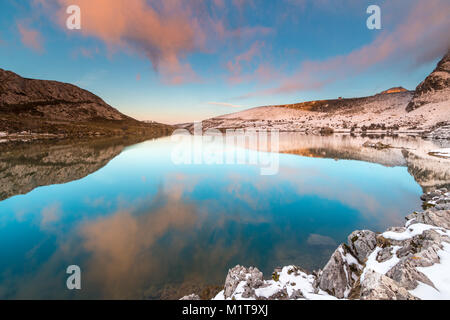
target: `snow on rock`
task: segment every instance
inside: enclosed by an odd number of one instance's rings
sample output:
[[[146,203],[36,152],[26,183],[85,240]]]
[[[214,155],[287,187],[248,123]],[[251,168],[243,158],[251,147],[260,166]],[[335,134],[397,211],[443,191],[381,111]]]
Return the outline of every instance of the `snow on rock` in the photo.
[[[441,188],[443,189],[434,190],[436,191],[426,193],[421,196],[421,200],[423,200],[426,207],[430,207],[434,208],[438,210],[450,210],[450,192],[445,188]]]
[[[213,300],[288,300],[300,300],[307,299],[318,300],[337,299],[324,292],[315,288],[314,283],[316,279],[314,275],[309,274],[295,266],[287,266],[275,271],[271,280],[262,280],[262,274],[255,268],[248,268],[237,266],[229,270],[223,291],[219,292]]]
[[[348,244],[351,249],[355,254],[359,261],[365,262],[370,253],[375,249],[377,243],[376,234],[369,230],[361,230],[363,231],[358,230],[351,233],[348,237]]]
[[[377,234],[368,230],[356,230],[348,236],[348,244],[342,244],[337,248],[324,268],[311,274],[297,266],[288,266],[276,269],[271,279],[265,280],[262,273],[257,268],[237,266],[229,270],[223,290],[215,296],[214,300],[297,300],[352,299],[373,300],[388,299],[392,300],[443,299],[450,299],[450,226],[450,210],[441,210],[438,206],[441,200],[447,199],[449,195],[447,189],[439,189],[420,196],[425,205],[433,200],[437,204],[422,212],[416,212],[406,217],[407,221],[404,227],[389,228],[386,232]],[[190,300],[197,297],[192,295],[184,298]]]
[[[363,273],[361,274],[360,281],[364,281],[365,277],[368,272],[374,271],[380,274],[385,275],[390,269],[396,265],[399,261],[398,256],[397,258],[396,253],[400,247],[396,246],[392,248],[389,248],[393,251],[390,259],[380,262],[378,258],[380,254],[383,250],[382,248],[378,247],[371,253],[366,263]]]
[[[435,156],[445,158],[450,158],[450,148],[443,148],[441,149],[433,150],[429,152],[429,154]]]
[[[409,255],[403,258],[386,273],[388,277],[396,281],[403,287],[409,290],[413,290],[418,286],[419,282],[427,284],[434,287],[435,286],[431,280],[424,274],[416,268],[422,265],[430,266],[436,263],[439,263],[439,257],[436,250],[440,250],[438,246],[432,246],[426,250],[414,255],[414,254]]]
[[[450,229],[450,210],[437,210],[434,208],[421,212],[415,214],[415,220],[411,223],[411,227],[414,227],[414,224],[424,224],[440,228]],[[419,226],[419,228],[428,228],[423,226]]]
[[[443,249],[438,252],[440,260],[440,264],[435,264],[429,267],[422,267],[416,268],[421,272],[429,278],[433,283],[434,287],[420,282],[416,289],[410,291],[413,295],[421,299],[446,300],[450,300],[450,274],[449,270],[450,264],[450,244],[446,243],[443,243]]]
[[[195,294],[192,294],[190,295],[185,296],[179,300],[189,300],[193,301],[197,300],[201,300],[199,296]]]
[[[437,228],[432,226],[420,223],[417,223],[407,228],[401,228],[402,232],[391,231],[387,231],[382,234],[382,235],[385,239],[389,239],[393,240],[402,241],[409,239],[417,235],[421,235],[424,231],[432,229],[436,229]],[[417,221],[417,217],[415,221],[416,223]]]
[[[249,299],[253,298],[255,288],[258,288],[264,284],[263,274],[256,268],[250,267],[248,269],[239,265],[231,269],[230,269],[226,278],[224,290],[224,296],[226,299],[236,296],[235,298],[245,299]]]
[[[369,270],[366,275],[365,279],[361,282],[361,288],[360,292],[361,300],[420,300],[411,294],[404,288],[403,288],[397,283],[393,280],[379,273],[372,270]]]
[[[362,267],[346,245],[342,244],[338,248],[333,254],[323,270],[319,272],[317,282],[319,288],[338,298],[347,298],[354,284],[358,280]]]

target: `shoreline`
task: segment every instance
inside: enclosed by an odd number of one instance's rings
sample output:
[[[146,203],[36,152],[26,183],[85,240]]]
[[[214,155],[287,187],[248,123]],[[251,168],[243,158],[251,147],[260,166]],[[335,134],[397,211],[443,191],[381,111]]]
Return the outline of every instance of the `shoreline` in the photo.
[[[207,126],[202,129],[202,135],[209,130],[217,130],[223,133],[227,131],[250,130],[254,132],[269,132],[272,130],[276,130],[280,133],[300,133],[308,135],[326,136],[336,134],[341,134],[359,136],[397,136],[406,135],[438,140],[450,140],[450,124],[446,123],[441,124],[441,125],[425,129],[411,129],[401,128],[393,130],[394,129],[372,129],[352,128],[348,129],[323,127],[317,126],[301,128],[288,128],[277,126],[250,126],[210,127]],[[177,126],[178,129],[185,129],[192,133],[194,132],[194,124],[186,124]],[[208,124],[204,120],[202,123]]]
[[[450,269],[450,193],[445,187],[422,195],[424,211],[416,211],[405,217],[407,221],[404,227],[392,227],[381,233],[368,230],[357,230],[348,235],[348,241],[337,248],[323,269],[309,273],[298,266],[287,266],[275,269],[270,280],[265,280],[262,272],[253,266],[248,268],[238,265],[228,271],[223,289],[212,300],[337,300],[341,299],[386,300],[450,299],[450,278],[446,275]],[[181,298],[181,300],[201,300],[198,295],[192,294]]]
[[[117,134],[106,134],[101,132],[97,132],[90,134],[70,135],[66,134],[44,133],[23,132],[10,134],[5,132],[0,132],[0,144],[15,143],[27,143],[47,141],[81,141],[97,139],[107,139],[135,137],[147,137],[148,139],[152,139],[158,137],[163,137],[169,135],[170,131],[159,130],[159,131],[156,130],[151,132],[135,133],[131,133],[125,132]]]

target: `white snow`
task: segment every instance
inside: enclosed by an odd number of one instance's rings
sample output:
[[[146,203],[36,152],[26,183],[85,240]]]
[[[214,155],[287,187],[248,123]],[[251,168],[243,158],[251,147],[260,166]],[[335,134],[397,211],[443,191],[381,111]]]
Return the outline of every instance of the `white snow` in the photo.
[[[425,231],[427,230],[434,229],[441,230],[441,228],[438,228],[433,226],[420,223],[419,223],[411,225],[407,228],[405,232],[398,232],[388,231],[383,233],[382,236],[387,239],[402,241],[409,239],[413,237],[421,234]]]
[[[440,259],[440,263],[437,263],[432,266],[428,267],[420,267],[416,269],[425,274],[433,283],[438,290],[437,290],[430,286],[419,282],[419,286],[415,289],[410,291],[410,293],[421,299],[430,300],[450,300],[450,244],[443,242],[443,249],[438,252]]]
[[[368,270],[372,270],[384,275],[400,261],[401,260],[397,257],[396,252],[402,247],[398,246],[393,246],[392,249],[392,254],[393,254],[392,258],[386,261],[380,263],[376,259],[378,255],[378,253],[383,250],[379,247],[378,247],[370,254],[366,263],[366,266],[361,276],[361,282],[363,281]]]
[[[362,126],[369,126],[374,123],[384,123],[386,127],[399,126],[401,132],[420,132],[433,128],[437,123],[450,120],[450,93],[450,89],[445,92],[426,99],[428,103],[410,112],[406,112],[406,107],[411,100],[413,93],[377,95],[356,103],[352,109],[345,108],[329,112],[317,112],[298,109],[294,106],[270,106],[254,108],[231,114],[225,115],[204,121],[204,128],[254,128],[265,129],[272,128],[284,131],[302,131],[326,127],[334,127],[335,131],[348,132],[353,125]]]
[[[358,265],[359,267],[359,262],[357,261],[355,257],[348,253],[344,254],[344,251],[341,246],[339,249],[339,251],[344,260],[347,261],[348,265]]]
[[[336,299],[336,298],[323,291],[319,291],[316,295],[314,292],[313,283],[315,279],[313,275],[308,275],[305,273],[300,271],[296,274],[294,266],[288,266],[283,268],[279,275],[279,281],[270,280],[265,282],[269,285],[265,288],[260,288],[255,290],[256,295],[263,297],[268,298],[285,287],[289,296],[296,290],[300,290],[306,299],[317,300],[323,300]]]
[[[223,290],[219,292],[212,300],[225,300],[224,294],[224,290]]]
[[[263,286],[254,290],[257,297],[268,298],[285,288],[289,296],[291,296],[295,290],[300,290],[307,300],[335,300],[338,299],[321,290],[317,293],[314,292],[313,284],[315,277],[302,272],[293,266],[285,266],[279,274],[279,281],[269,280],[265,280]],[[253,299],[247,299],[242,297],[246,283],[245,281],[241,281],[236,288],[236,289],[232,296],[237,300],[255,300]],[[212,300],[225,300],[224,291],[220,291]]]
[[[412,224],[410,223],[413,223],[416,219],[417,218],[412,218],[412,219],[407,221],[405,225],[405,227],[410,227],[408,226]]]
[[[430,152],[431,155],[447,158],[450,158],[450,148],[441,148],[443,149],[438,149],[431,151]]]
[[[279,281],[269,280],[265,280],[263,286],[255,290],[256,297],[269,298],[285,288],[290,297],[295,290],[300,290],[306,299],[311,300],[338,300],[337,298],[321,290],[315,292],[313,285],[315,278],[313,275],[309,275],[292,266],[287,266],[279,273]],[[443,249],[438,252],[440,259],[440,263],[434,264],[433,266],[424,268],[418,267],[417,270],[425,274],[435,285],[437,290],[430,286],[422,283],[415,289],[409,292],[420,299],[435,299],[450,300],[450,244],[443,242]],[[392,246],[392,258],[383,262],[378,262],[376,259],[382,248],[378,247],[370,254],[361,275],[360,281],[363,281],[369,269],[384,275],[396,265],[400,260],[397,256],[397,252],[402,246]],[[398,233],[393,231],[382,233],[385,238],[396,240],[405,240],[421,234],[425,231],[432,229],[443,235],[450,236],[450,231],[429,225],[421,224],[414,224],[407,228],[405,232]],[[233,294],[233,298],[237,300],[255,300],[242,297],[246,281],[241,281]],[[361,268],[362,267],[355,258],[348,254],[344,254],[344,250],[339,250],[344,259],[350,264],[355,264]],[[225,300],[224,291],[220,291],[212,300]]]
[[[280,271],[278,281],[272,280],[265,280],[263,285],[259,288],[255,290],[255,296],[268,299],[278,292],[285,289],[290,297],[296,290],[300,290],[304,297],[300,299],[317,300],[338,300],[337,298],[321,290],[315,290],[313,286],[315,279],[315,275],[309,275],[303,272],[295,266],[286,266]],[[419,282],[418,288],[409,291],[411,294],[421,299],[443,299],[450,300],[450,243],[443,242],[443,249],[438,252],[441,261],[429,267],[418,267],[417,270],[425,274],[433,283],[437,289],[425,284]],[[364,266],[362,266],[351,254],[345,254],[344,250],[340,247],[339,252],[344,260],[350,265],[356,265],[362,272],[360,282],[364,281],[366,274],[370,269],[380,274],[384,275],[401,261],[396,254],[403,246],[391,246],[392,257],[384,262],[377,262],[377,256],[383,249],[378,247],[370,254]],[[401,232],[388,231],[382,234],[386,239],[402,241],[406,240],[421,234],[427,230],[434,230],[440,234],[450,236],[450,230],[420,223],[411,224],[415,219],[407,221],[405,231]],[[242,297],[246,285],[246,281],[241,281],[230,299],[242,300],[254,300],[254,298],[250,299],[246,299]],[[225,300],[224,291],[220,291],[213,300]]]

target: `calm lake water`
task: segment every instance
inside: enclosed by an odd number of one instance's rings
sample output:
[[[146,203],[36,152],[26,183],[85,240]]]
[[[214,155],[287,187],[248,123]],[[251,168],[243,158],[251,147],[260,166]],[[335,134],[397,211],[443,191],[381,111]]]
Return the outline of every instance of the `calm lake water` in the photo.
[[[421,207],[419,197],[423,189],[448,183],[448,167],[441,172],[420,170],[422,149],[433,148],[431,144],[410,138],[398,141],[402,148],[383,151],[360,148],[365,140],[346,137],[308,137],[287,134],[282,140],[278,175],[262,176],[257,165],[175,165],[170,158],[174,145],[169,137],[118,148],[116,143],[102,146],[41,146],[4,153],[0,161],[0,176],[3,186],[0,207],[0,299],[30,298],[35,299],[160,299],[177,298],[192,292],[200,292],[205,286],[223,285],[228,269],[238,264],[258,267],[268,278],[276,266],[296,264],[310,270],[322,267],[336,247],[355,229],[382,231],[387,227],[402,224],[406,215]],[[69,291],[66,287],[66,267],[77,264],[82,269],[82,291]]]

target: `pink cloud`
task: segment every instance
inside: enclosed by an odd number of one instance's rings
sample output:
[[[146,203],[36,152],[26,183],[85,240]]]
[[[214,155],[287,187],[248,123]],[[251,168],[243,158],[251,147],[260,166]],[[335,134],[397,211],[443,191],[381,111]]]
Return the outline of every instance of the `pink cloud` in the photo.
[[[100,49],[97,47],[91,48],[81,47],[75,50],[74,49],[73,56],[75,57],[82,56],[82,57],[91,59],[96,55],[100,54]]]
[[[269,28],[257,26],[249,27],[240,27],[230,30],[226,27],[225,18],[213,16],[208,10],[208,3],[200,1],[167,0],[163,1],[147,0],[98,0],[94,1],[90,0],[34,0],[34,4],[48,13],[57,13],[59,25],[65,29],[65,21],[67,17],[65,10],[69,5],[80,5],[82,16],[82,27],[80,31],[82,35],[95,37],[103,41],[107,46],[109,51],[125,50],[144,55],[151,61],[153,68],[161,74],[163,82],[170,84],[181,84],[186,82],[199,81],[199,77],[193,68],[186,60],[187,55],[198,52],[213,52],[227,40],[231,41],[235,38],[248,38],[260,35],[267,35],[273,31]],[[220,0],[214,0],[213,5],[220,9],[226,4]]]
[[[21,40],[24,45],[37,52],[40,53],[44,52],[43,43],[43,38],[40,32],[34,29],[27,27],[23,21],[18,21],[17,23],[17,27],[21,37]]]
[[[106,45],[110,54],[118,50],[124,50],[144,55],[152,64],[153,68],[161,73],[163,81],[172,84],[178,84],[198,78],[189,64],[182,61],[188,53],[199,51],[204,47],[206,36],[201,26],[203,22],[192,14],[195,6],[189,6],[186,2],[179,0],[158,1],[136,0],[131,1],[123,0],[93,0],[34,0],[34,4],[49,14],[56,14],[58,24],[66,31],[65,24],[67,18],[66,9],[69,5],[78,5],[81,9],[82,25],[80,31],[70,31],[80,33],[85,36],[95,37],[103,41]],[[90,58],[94,53],[83,48],[79,53]]]
[[[282,78],[283,76],[278,70],[267,62],[262,62],[264,63],[259,64],[257,68],[251,72],[247,73],[234,74],[228,77],[228,82],[234,85],[244,83],[254,82],[259,83],[266,83],[273,82]]]
[[[446,0],[431,0],[427,1],[411,1],[411,9],[401,23],[391,32],[383,32],[372,42],[345,55],[337,56],[321,61],[304,61],[294,73],[279,80],[279,86],[249,93],[237,98],[247,98],[255,96],[291,93],[308,90],[316,90],[336,81],[350,76],[354,76],[371,68],[389,63],[402,63],[407,62],[418,65],[431,61],[442,56],[450,47],[450,38],[448,34],[450,27],[450,19],[447,18],[450,11],[450,2]]]
[[[224,0],[213,0],[213,2],[215,6],[220,8],[224,8],[225,5]]]
[[[252,61],[254,57],[260,54],[261,50],[264,46],[264,42],[256,41],[251,46],[248,50],[238,55],[234,58],[234,61],[229,61],[227,64],[227,69],[234,75],[239,75],[242,71],[242,64],[243,62],[247,62],[247,63]]]

